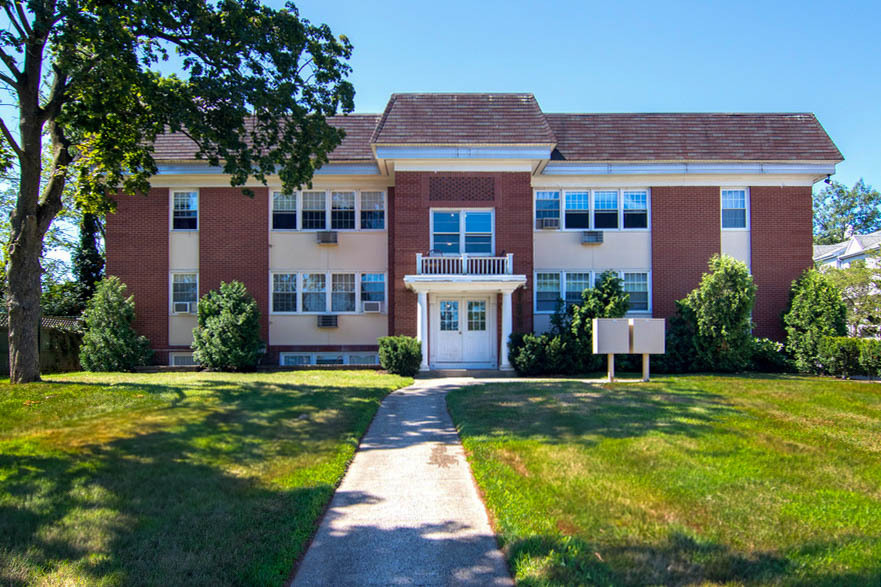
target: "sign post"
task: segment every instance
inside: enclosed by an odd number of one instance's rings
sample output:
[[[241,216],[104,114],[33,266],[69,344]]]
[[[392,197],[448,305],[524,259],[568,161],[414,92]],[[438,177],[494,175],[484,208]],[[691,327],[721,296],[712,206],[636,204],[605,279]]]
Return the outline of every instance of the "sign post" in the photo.
[[[650,373],[650,354],[663,354],[665,350],[665,319],[636,318],[626,319],[594,319],[593,320],[593,354],[608,354],[608,378],[610,382],[614,382],[614,354],[642,354],[642,381],[649,381]]]

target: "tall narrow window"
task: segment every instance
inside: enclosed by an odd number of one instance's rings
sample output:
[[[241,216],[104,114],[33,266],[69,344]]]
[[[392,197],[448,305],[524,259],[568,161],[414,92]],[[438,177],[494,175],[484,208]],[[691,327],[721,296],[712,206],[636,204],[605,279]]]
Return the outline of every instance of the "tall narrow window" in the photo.
[[[432,216],[433,220],[432,249],[440,253],[447,253],[456,254],[460,252],[460,213],[457,211],[435,211]]]
[[[361,192],[361,207],[360,218],[362,230],[375,229],[383,229],[385,216],[384,205],[384,198],[382,192]]]
[[[491,212],[478,212],[464,211],[465,221],[465,236],[464,249],[466,253],[473,254],[484,254],[488,255],[492,253],[492,243],[493,221]]]
[[[305,274],[303,277],[303,284],[302,303],[304,312],[326,312],[327,307],[326,292],[326,275],[322,273],[320,274]]]
[[[332,312],[354,312],[356,295],[354,274],[332,274],[332,299],[331,304]]]
[[[198,230],[198,196],[197,192],[174,192],[173,197],[173,213],[172,226],[173,230]]]
[[[648,273],[624,273],[624,277],[623,281],[624,291],[630,295],[630,311],[646,311],[649,309],[648,300]]]
[[[560,224],[560,193],[557,191],[537,191],[535,204],[536,224],[536,228],[558,228]]]
[[[302,225],[303,229],[322,230],[326,229],[326,194],[323,192],[303,192],[302,197]]]
[[[594,228],[599,229],[618,229],[618,191],[594,191]]]
[[[272,312],[297,312],[296,285],[297,277],[295,273],[289,274],[273,274],[273,285]]]
[[[560,299],[561,286],[559,273],[536,273],[536,311],[543,312],[554,312]]]
[[[747,224],[746,203],[746,194],[745,190],[722,190],[722,228],[729,229],[746,228]]]
[[[623,228],[628,229],[642,229],[647,228],[647,219],[648,215],[647,200],[647,192],[643,191],[623,191]]]
[[[567,305],[577,305],[582,303],[582,292],[590,287],[590,273],[584,272],[567,272],[566,275],[565,301]]]
[[[297,198],[296,193],[289,194],[285,194],[281,192],[273,192],[273,203],[272,226],[273,230],[291,230],[297,228],[296,215],[296,202]]]
[[[196,304],[198,300],[198,276],[194,273],[176,273],[172,275],[172,310],[176,313],[194,313],[196,310]]]
[[[385,302],[385,275],[381,273],[365,273],[361,275],[361,301],[372,301]]]
[[[565,227],[569,229],[587,229],[590,225],[589,200],[589,192],[566,192],[565,197]]]
[[[354,192],[332,192],[331,227],[334,230],[346,230],[355,228],[355,196]]]

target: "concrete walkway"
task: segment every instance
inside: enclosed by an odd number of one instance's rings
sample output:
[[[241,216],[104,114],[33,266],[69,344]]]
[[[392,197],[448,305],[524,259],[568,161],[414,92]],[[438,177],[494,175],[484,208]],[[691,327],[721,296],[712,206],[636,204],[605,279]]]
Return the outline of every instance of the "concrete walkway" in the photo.
[[[461,444],[446,409],[444,396],[448,390],[474,382],[471,378],[418,380],[413,386],[394,392],[384,400],[357,452],[297,572],[292,585],[509,585],[513,584],[471,477]]]

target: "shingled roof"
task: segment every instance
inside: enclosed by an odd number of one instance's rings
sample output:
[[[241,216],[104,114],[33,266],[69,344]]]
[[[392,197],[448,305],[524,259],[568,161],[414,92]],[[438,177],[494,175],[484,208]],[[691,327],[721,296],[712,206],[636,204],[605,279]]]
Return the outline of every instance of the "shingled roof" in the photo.
[[[470,144],[515,145],[554,144],[556,140],[546,118],[533,95],[528,93],[514,94],[483,93],[477,94],[437,94],[416,93],[412,94],[393,94],[372,137],[372,143],[397,145],[416,144],[453,145]]]
[[[545,115],[558,140],[554,159],[582,161],[794,161],[840,161],[843,157],[812,113],[770,113],[740,114],[709,113],[643,114],[562,114],[550,113]]]

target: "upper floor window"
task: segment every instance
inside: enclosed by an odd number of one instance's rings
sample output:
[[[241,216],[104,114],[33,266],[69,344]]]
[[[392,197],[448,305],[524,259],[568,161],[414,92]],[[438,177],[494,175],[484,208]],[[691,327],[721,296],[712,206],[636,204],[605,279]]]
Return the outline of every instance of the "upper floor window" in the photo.
[[[198,192],[173,192],[173,207],[172,230],[198,230]]]
[[[302,228],[307,229],[322,230],[326,229],[326,196],[325,192],[303,192],[302,197]]]
[[[599,229],[618,229],[618,191],[594,191],[594,228]]]
[[[385,302],[385,275],[381,273],[365,273],[361,275],[361,302],[370,301]]]
[[[371,229],[383,229],[385,216],[384,209],[384,197],[383,192],[361,192],[361,209],[360,218],[362,230]]]
[[[296,193],[289,194],[285,194],[281,192],[273,192],[273,202],[272,225],[273,230],[292,230],[297,228],[297,222],[296,205],[297,197]]]
[[[565,227],[569,229],[586,229],[590,228],[589,191],[581,192],[565,192]]]
[[[648,216],[648,203],[647,192],[643,191],[623,191],[623,228],[627,229],[636,228],[647,228]]]
[[[537,191],[535,204],[536,224],[537,228],[559,227],[560,223],[560,193],[557,191]]]
[[[490,255],[493,251],[493,215],[492,211],[466,210],[444,210],[432,212],[432,250],[442,254],[458,254],[463,253],[482,255]]]
[[[340,230],[355,229],[355,192],[332,192],[331,227],[334,230]]]
[[[723,189],[721,193],[722,225],[722,229],[743,229],[747,228],[747,195],[745,189]]]

